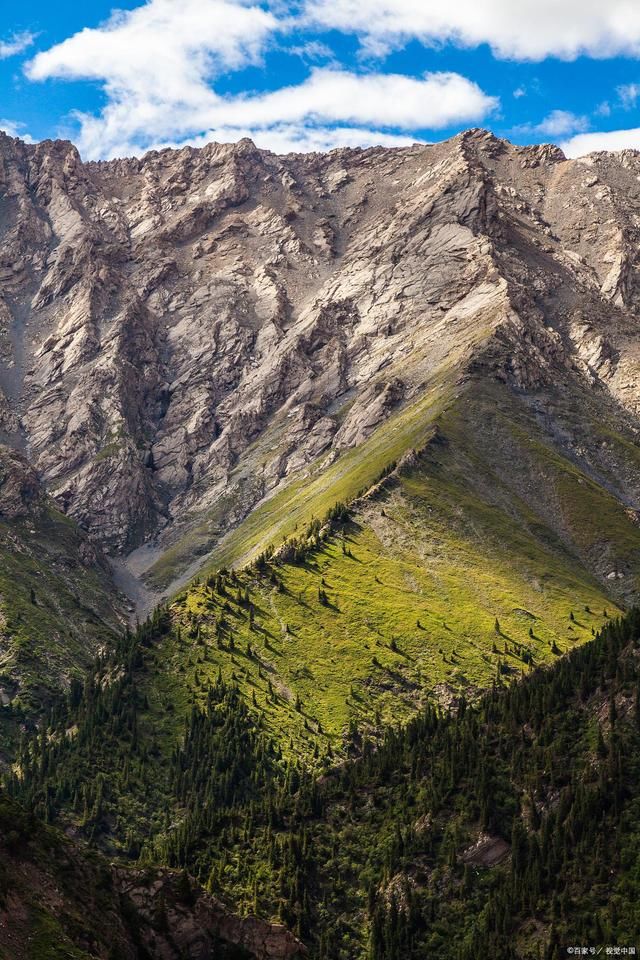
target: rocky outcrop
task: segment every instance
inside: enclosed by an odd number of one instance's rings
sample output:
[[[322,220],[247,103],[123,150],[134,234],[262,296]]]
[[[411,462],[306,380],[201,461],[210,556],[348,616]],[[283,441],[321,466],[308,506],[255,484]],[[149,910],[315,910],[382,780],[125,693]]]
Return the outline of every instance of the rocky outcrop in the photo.
[[[186,875],[167,870],[159,871],[122,871],[116,871],[117,884],[121,894],[134,910],[143,944],[155,960],[177,960],[183,956],[193,960],[214,960],[221,954],[223,945],[231,945],[244,951],[246,956],[255,960],[286,960],[307,956],[307,949],[284,925],[267,922],[253,917],[240,917],[232,913],[213,897],[207,894]]]
[[[510,846],[503,838],[490,835],[486,833],[480,833],[475,842],[461,853],[460,858],[464,863],[482,867],[492,867],[502,862],[511,852]]]
[[[22,456],[16,452],[0,445],[0,519],[7,520],[13,520],[33,514],[42,504],[44,499],[43,494],[36,472]]]

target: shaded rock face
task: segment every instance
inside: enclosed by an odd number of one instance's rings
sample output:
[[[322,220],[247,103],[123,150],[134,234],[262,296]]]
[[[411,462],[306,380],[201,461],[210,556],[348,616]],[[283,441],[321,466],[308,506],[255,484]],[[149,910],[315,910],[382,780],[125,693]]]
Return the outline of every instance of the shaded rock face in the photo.
[[[0,519],[7,520],[13,520],[33,514],[43,502],[43,496],[36,472],[22,456],[16,452],[0,445]]]
[[[510,854],[510,846],[503,838],[497,837],[493,837],[485,833],[481,833],[475,842],[460,855],[463,862],[477,866],[486,867],[490,867],[496,865],[504,860]]]
[[[270,923],[251,917],[240,917],[230,912],[218,901],[207,894],[185,875],[169,871],[123,871],[116,871],[116,882],[121,894],[131,906],[137,919],[138,931],[145,947],[155,960],[178,960],[184,956],[194,960],[222,960],[226,957],[243,958],[250,960],[300,960],[308,954],[305,946],[283,925]],[[228,952],[229,947],[234,948],[233,953]]]
[[[331,459],[362,441],[436,379],[472,368],[501,378],[529,392],[575,374],[606,390],[636,418],[640,402],[640,358],[637,338],[640,157],[632,152],[567,161],[556,147],[516,148],[481,131],[470,131],[440,145],[402,149],[338,150],[329,154],[277,157],[248,142],[150,153],[145,158],[84,164],[72,144],[48,141],[30,146],[0,135],[0,437],[26,449],[29,459],[61,506],[114,553],[125,553],[153,538],[157,555],[226,497],[219,535],[320,456]]]

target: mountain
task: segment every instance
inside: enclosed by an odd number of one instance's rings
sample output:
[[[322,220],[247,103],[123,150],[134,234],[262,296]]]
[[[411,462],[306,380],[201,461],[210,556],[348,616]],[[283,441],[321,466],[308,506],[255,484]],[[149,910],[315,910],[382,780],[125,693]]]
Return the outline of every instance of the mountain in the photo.
[[[260,577],[255,582],[257,615],[234,617],[240,643],[261,648],[243,665],[260,698],[277,686],[286,708],[276,719],[298,740],[297,696],[336,743],[367,706],[367,721],[407,714],[433,692],[445,702],[460,689],[480,689],[514,663],[542,662],[585,638],[636,595],[640,560],[636,262],[640,159],[632,152],[567,161],[555,147],[515,147],[474,129],[438,145],[277,157],[246,142],[148,154],[142,159],[83,164],[71,143],[0,140],[2,303],[3,440],[23,455],[57,508],[110,558],[115,581],[144,616],[163,595],[172,596],[198,572],[242,567],[267,552],[284,561],[311,545],[313,565],[281,563],[282,590]],[[207,619],[208,598],[191,590],[180,617]],[[351,525],[328,539],[326,518],[343,504]],[[222,640],[212,658],[228,679],[236,668]],[[585,623],[571,619],[588,607]]]
[[[632,511],[637,497],[636,262],[639,159],[631,152],[567,162],[555,147],[517,148],[476,129],[439,145],[277,157],[246,142],[148,154],[141,159],[83,164],[71,143],[46,141],[33,147],[4,136],[0,142],[2,313],[4,439],[23,447],[59,506],[148,585],[153,597],[195,572],[203,557],[237,565],[340,500],[351,499],[411,447],[422,447],[442,410],[475,408],[476,383],[502,384],[503,402],[536,420],[543,443]],[[573,538],[572,518],[557,518],[557,505],[543,497],[535,505],[544,523]],[[492,464],[500,482],[515,484],[514,464]]]
[[[474,129],[438,145],[275,157],[246,141],[84,164],[70,142],[25,144],[0,134],[0,726],[7,816],[23,824],[0,855],[7,876],[33,877],[34,900],[23,881],[5,930],[17,942],[55,928],[60,955],[107,957],[109,948],[149,960],[259,953],[275,920],[276,950],[308,951],[319,960],[464,960],[478,955],[556,960],[568,939],[627,940],[636,933],[637,612],[640,565],[640,381],[638,377],[640,153],[598,154],[569,162],[555,146],[517,147]],[[47,844],[72,866],[66,893],[56,858],[46,861]],[[103,907],[113,919],[105,938],[96,932]],[[225,915],[236,932],[229,939],[212,918]]]

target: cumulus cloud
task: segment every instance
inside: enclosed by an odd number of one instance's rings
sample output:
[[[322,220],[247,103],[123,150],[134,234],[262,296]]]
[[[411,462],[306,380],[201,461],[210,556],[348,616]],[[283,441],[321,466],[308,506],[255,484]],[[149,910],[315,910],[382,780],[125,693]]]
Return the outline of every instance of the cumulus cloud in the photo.
[[[259,146],[279,153],[317,151],[349,146],[401,146],[424,141],[422,137],[390,132],[386,127],[407,130],[440,128],[455,122],[464,122],[476,119],[495,108],[497,101],[487,96],[474,84],[459,75],[447,73],[427,74],[420,80],[397,75],[357,74],[324,68],[315,70],[304,83],[261,95],[223,99],[196,120],[198,125],[208,121],[206,133],[179,141],[196,146],[208,141],[234,141],[248,136]],[[153,143],[154,148],[176,144],[175,140]]]
[[[311,62],[318,62],[322,61],[336,63],[336,58],[334,52],[327,44],[317,40],[310,40],[308,42],[292,46],[288,49],[288,53],[297,56],[306,61]]]
[[[569,111],[554,109],[550,114],[537,124],[523,124],[515,128],[515,132],[522,135],[545,136],[553,138],[564,137],[588,130],[589,122],[585,116],[578,116]]]
[[[640,128],[627,129],[602,132],[595,132],[579,134],[568,139],[560,145],[566,156],[573,158],[583,156],[591,152],[604,151],[616,151],[626,149],[640,150]]]
[[[259,6],[231,0],[149,0],[144,5],[131,11],[118,11],[100,28],[84,29],[48,50],[38,53],[26,67],[27,76],[34,81],[55,78],[71,80],[96,80],[103,83],[108,104],[100,117],[76,113],[81,125],[80,145],[88,157],[101,157],[126,148],[132,136],[146,130],[146,140],[180,134],[180,114],[190,117],[209,110],[218,100],[210,84],[218,74],[258,62],[277,26],[276,17]]]
[[[616,90],[618,97],[618,101],[621,107],[626,110],[630,110],[634,108],[640,96],[640,84],[636,83],[629,83],[618,86]]]
[[[33,44],[35,37],[31,32],[26,31],[19,33],[13,34],[8,40],[0,40],[0,61],[19,54],[23,52]]]
[[[69,79],[94,79],[106,82],[108,94],[114,98],[123,93],[147,98],[153,90],[160,96],[189,104],[206,100],[208,90],[204,80],[224,70],[236,69],[258,59],[277,24],[275,17],[264,9],[234,0],[150,0],[132,11],[116,11],[105,24],[97,28],[86,28],[48,50],[38,53],[27,67],[27,75],[35,80],[53,77]]]
[[[10,136],[22,139],[25,143],[33,143],[34,141],[32,137],[26,132],[25,124],[18,121],[14,121],[7,119],[0,118],[0,131],[1,131]]]
[[[103,83],[108,103],[99,115],[76,113],[80,127],[79,146],[85,157],[96,158],[135,153],[161,143],[183,143],[201,139],[236,139],[246,134],[263,144],[282,149],[296,143],[302,149],[358,143],[408,142],[398,131],[416,131],[481,120],[497,107],[497,100],[457,73],[432,73],[416,78],[393,74],[355,73],[331,67],[313,68],[304,82],[262,94],[227,97],[216,94],[215,81],[219,74],[257,61],[279,26],[273,15],[262,8],[231,0],[150,0],[143,7],[113,16],[102,28],[86,29],[37,56],[27,65],[27,75],[33,80],[53,78],[98,80]]]
[[[428,74],[418,79],[395,74],[356,74],[341,70],[321,68],[313,70],[309,78],[303,83],[258,96],[223,101],[211,114],[214,120],[233,117],[236,122],[260,126],[278,122],[304,119],[361,124],[372,124],[403,129],[442,128],[456,122],[465,122],[484,117],[497,106],[497,99],[488,96],[475,84],[456,73],[445,72]]]
[[[571,60],[581,55],[604,57],[617,55],[640,56],[640,5],[622,0],[561,0],[459,0],[311,0],[307,0],[305,11],[308,21],[324,28],[360,35],[365,51],[378,56],[415,38],[427,44],[454,43],[463,47],[474,47],[487,43],[498,58],[536,61],[550,56]]]

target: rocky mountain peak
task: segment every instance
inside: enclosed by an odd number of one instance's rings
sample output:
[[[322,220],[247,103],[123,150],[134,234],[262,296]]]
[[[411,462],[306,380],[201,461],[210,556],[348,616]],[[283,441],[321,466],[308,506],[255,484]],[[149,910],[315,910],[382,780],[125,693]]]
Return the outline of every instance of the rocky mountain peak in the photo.
[[[114,552],[126,554],[147,543],[135,561],[138,572],[214,511],[213,543],[257,505],[319,462],[329,463],[360,443],[439,378],[453,378],[478,363],[527,390],[570,370],[599,383],[634,415],[637,405],[635,328],[640,160],[630,153],[568,161],[556,146],[515,147],[484,130],[469,130],[445,143],[392,150],[380,148],[280,157],[257,149],[251,141],[152,152],[141,158],[84,164],[72,144],[61,141],[27,145],[2,137],[0,251],[3,291],[0,301],[0,427],[6,440],[21,447],[60,506]]]

